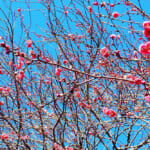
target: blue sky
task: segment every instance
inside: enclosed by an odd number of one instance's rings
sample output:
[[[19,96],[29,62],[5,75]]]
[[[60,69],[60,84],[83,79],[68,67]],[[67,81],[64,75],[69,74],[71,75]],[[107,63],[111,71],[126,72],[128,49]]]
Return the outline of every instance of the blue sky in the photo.
[[[3,0],[2,3],[1,7],[9,18],[12,23],[13,21],[14,25],[14,41],[15,45],[20,47],[21,51],[23,51],[29,53],[29,49],[26,48],[26,40],[30,39],[31,38],[37,45],[38,46],[42,47],[42,43],[43,44],[46,51],[48,48],[48,52],[55,58],[55,57],[58,53],[59,55],[58,48],[54,42],[49,42],[46,38],[43,42],[43,38],[39,38],[35,36],[35,33],[40,35],[40,34],[45,36],[45,38],[49,37],[49,30],[46,24],[47,20],[47,18],[42,16],[44,15],[47,16],[47,10],[44,5],[39,4],[36,0],[30,0],[31,3],[26,3],[20,2],[24,0],[16,0],[16,2],[13,2],[9,8],[9,0],[5,1]],[[146,13],[150,15],[150,1],[148,0],[140,0],[141,6]],[[114,10],[111,12],[116,11],[120,13],[118,14],[122,14],[126,13],[126,9],[124,5],[122,6],[116,6]],[[25,24],[27,30],[26,35],[22,29],[21,31],[20,22],[20,16],[22,16],[23,21]],[[60,5],[60,1],[56,1],[57,5],[57,9],[61,11],[57,13],[58,14],[62,20],[65,16],[63,10],[62,12],[59,7]],[[135,15],[133,18],[134,18],[134,20],[141,23],[139,28],[141,31],[141,28],[143,20]],[[72,32],[76,31],[75,25],[73,22],[71,25],[71,30]],[[0,33],[1,36],[6,35],[6,32],[2,29]],[[6,28],[5,23],[0,21],[0,25],[5,28]],[[126,137],[122,136],[121,135],[120,140],[122,140],[122,144],[125,144],[123,140]],[[106,27],[110,28],[110,29],[112,33],[114,32],[112,28],[106,25]],[[65,4],[69,1],[64,0],[63,2],[66,6],[67,5],[69,4]],[[64,27],[67,28],[67,24],[64,20]],[[137,4],[137,0],[130,0],[136,4]],[[139,141],[139,139],[143,137],[141,136],[142,137],[138,137],[135,141]],[[123,19],[128,19],[126,15],[125,14]],[[120,25],[120,22],[115,21],[117,25]],[[19,8],[21,8],[21,12],[16,11]],[[5,84],[3,83],[5,82],[0,80],[0,84]],[[126,24],[121,24],[121,25],[126,27]],[[103,119],[109,119],[108,117],[104,117]],[[1,12],[0,15],[2,17],[4,17]],[[138,47],[139,45],[139,41],[136,46]],[[111,3],[115,2],[113,1],[115,0],[111,0]],[[83,11],[82,8],[79,7],[80,10]],[[72,16],[73,20],[76,17]],[[112,130],[110,131],[115,132],[113,128]],[[102,145],[100,145],[99,148],[102,148]],[[34,71],[37,69],[33,67]],[[145,134],[146,135],[148,133],[143,133],[143,135]],[[112,149],[111,145],[110,144],[110,149]],[[96,7],[92,7],[95,9],[96,11]],[[123,51],[121,53],[123,56]],[[13,13],[13,16],[10,14]],[[15,16],[17,17],[15,19],[14,15]],[[138,30],[138,26],[137,24],[137,28]],[[69,29],[67,29],[68,31],[69,33]],[[131,40],[129,36],[128,38]],[[106,140],[107,142],[110,140]],[[51,40],[54,38],[52,37],[53,38],[49,40]]]

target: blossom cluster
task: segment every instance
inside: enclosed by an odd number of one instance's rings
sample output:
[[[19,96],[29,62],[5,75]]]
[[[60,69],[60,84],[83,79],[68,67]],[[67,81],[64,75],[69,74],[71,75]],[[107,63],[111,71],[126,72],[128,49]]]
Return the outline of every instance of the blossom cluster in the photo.
[[[148,43],[141,44],[139,48],[139,52],[142,54],[150,54],[150,42],[146,42]],[[148,38],[149,41],[150,37],[150,21],[144,21],[143,25],[144,31],[143,33],[146,38]]]
[[[142,54],[150,54],[150,42],[148,42],[144,44],[141,44],[139,48],[139,52]]]
[[[109,53],[107,48],[105,47],[103,47],[100,51],[101,55],[107,58],[108,56],[109,58]]]
[[[148,96],[145,96],[145,101],[150,102],[150,95],[146,95]]]
[[[150,38],[150,21],[145,21],[143,24],[144,32],[144,36],[148,38]]]
[[[106,108],[103,108],[103,113],[110,117],[115,117],[116,116],[116,112],[114,110]]]

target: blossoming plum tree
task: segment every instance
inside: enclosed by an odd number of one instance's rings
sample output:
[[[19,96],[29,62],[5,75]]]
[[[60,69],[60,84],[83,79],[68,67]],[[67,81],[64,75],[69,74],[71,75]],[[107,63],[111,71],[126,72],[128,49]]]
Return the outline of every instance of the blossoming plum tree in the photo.
[[[56,150],[94,150],[98,149],[115,150],[144,149],[148,149],[150,141],[150,125],[149,121],[150,117],[150,66],[149,62],[150,46],[150,17],[145,10],[140,0],[135,1],[131,0],[101,0],[97,1],[91,0],[14,0],[1,0],[0,17],[0,148],[5,148],[11,150],[31,149]]]

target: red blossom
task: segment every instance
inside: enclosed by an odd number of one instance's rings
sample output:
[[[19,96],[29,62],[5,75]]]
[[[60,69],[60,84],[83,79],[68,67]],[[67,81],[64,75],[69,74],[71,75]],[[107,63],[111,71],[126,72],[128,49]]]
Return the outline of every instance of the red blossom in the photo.
[[[26,44],[27,42],[27,46],[28,48],[31,47],[32,43],[32,40],[27,40]]]
[[[91,14],[93,11],[92,7],[90,6],[88,6],[88,9]]]
[[[150,21],[144,21],[143,23],[143,27],[144,29],[148,29],[149,31],[150,27]]]
[[[145,100],[146,102],[150,102],[150,95],[146,95],[148,96],[145,96]]]
[[[80,92],[76,92],[75,94],[77,98],[80,98],[81,97]]]
[[[4,105],[4,102],[0,101],[0,106]]]
[[[1,139],[4,140],[5,140],[9,138],[9,136],[7,134],[3,133],[2,132]]]
[[[108,57],[109,57],[108,49],[105,47],[100,50],[101,55],[107,58]]]
[[[115,18],[117,18],[119,15],[119,13],[117,12],[115,12],[111,15]]]
[[[116,116],[116,112],[111,109],[105,108],[103,108],[103,113],[107,115],[107,116],[114,117]]]
[[[98,6],[98,2],[93,2],[93,5]]]
[[[17,11],[20,12],[21,10],[21,8],[18,8]]]

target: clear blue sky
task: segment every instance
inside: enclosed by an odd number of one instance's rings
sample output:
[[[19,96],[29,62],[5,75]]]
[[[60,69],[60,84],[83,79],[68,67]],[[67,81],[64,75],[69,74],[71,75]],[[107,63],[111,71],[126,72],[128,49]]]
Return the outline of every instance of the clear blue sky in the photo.
[[[16,0],[16,2],[13,2],[11,8],[12,8],[12,12],[19,15],[23,15],[25,24],[29,28],[28,33],[29,31],[29,35],[27,38],[26,36],[23,32],[23,35],[20,26],[20,19],[18,16],[17,18],[14,25],[15,31],[15,44],[17,45],[21,45],[21,43],[19,44],[21,36],[22,36],[27,39],[31,37],[34,41],[40,44],[41,42],[35,35],[34,37],[33,31],[37,33],[37,34],[43,34],[47,35],[44,32],[42,33],[42,30],[47,29],[46,23],[45,25],[46,20],[43,16],[43,14],[47,12],[45,7],[38,3],[37,2],[36,4],[37,0],[31,0],[32,2],[36,2],[34,3],[25,3],[19,2],[24,0]],[[142,7],[145,12],[150,15],[150,0],[140,0],[141,7]],[[1,7],[6,13],[10,18],[10,19],[12,23],[15,18],[13,18],[11,17],[9,10],[7,3],[9,0],[6,1],[2,0],[3,2],[0,3]],[[125,12],[121,12],[125,10],[124,6],[120,6],[115,9],[115,10],[119,12],[120,14]],[[50,44],[45,44],[46,46],[44,47],[48,48],[56,47],[56,45],[54,44],[48,43]],[[21,8],[21,13],[18,13],[16,9]],[[137,0],[130,0],[136,4],[138,3]],[[21,48],[24,49],[25,45],[25,40],[24,43]],[[67,4],[67,0],[64,0],[64,4],[68,5]],[[140,22],[142,20],[138,20],[139,18],[136,20],[136,16],[135,19],[136,21]],[[57,0],[57,6],[59,6],[59,0]],[[1,22],[0,21],[0,25],[4,26],[5,25]],[[115,0],[111,0],[112,4],[114,1]],[[125,137],[121,137],[122,139]],[[109,0],[105,1],[107,2]],[[52,51],[54,50],[52,49],[51,49]],[[23,43],[23,38],[22,41]],[[2,18],[2,15],[1,16]],[[142,25],[142,22],[141,23]],[[54,51],[55,53],[55,50]]]

